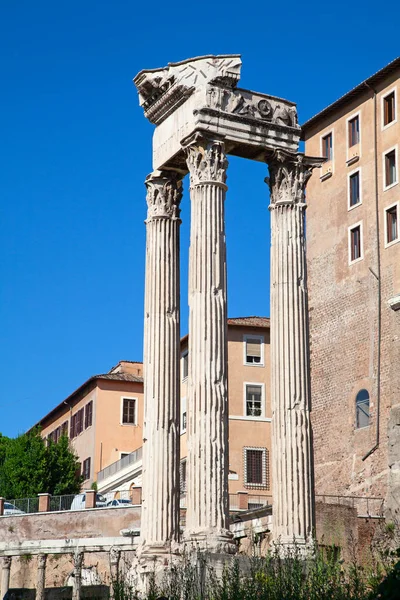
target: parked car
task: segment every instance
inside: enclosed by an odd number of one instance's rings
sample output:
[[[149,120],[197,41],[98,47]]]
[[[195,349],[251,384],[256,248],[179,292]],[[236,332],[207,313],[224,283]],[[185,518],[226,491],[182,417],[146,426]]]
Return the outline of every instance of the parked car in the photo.
[[[19,509],[13,504],[9,502],[4,502],[4,515],[8,515],[27,514],[23,511]]]
[[[86,497],[86,491],[75,496],[72,502],[70,510],[80,510],[85,509]],[[107,503],[105,497],[98,493],[96,495],[96,507],[105,507]]]
[[[120,507],[133,506],[133,505],[130,499],[115,499],[108,501],[107,504],[108,507]]]

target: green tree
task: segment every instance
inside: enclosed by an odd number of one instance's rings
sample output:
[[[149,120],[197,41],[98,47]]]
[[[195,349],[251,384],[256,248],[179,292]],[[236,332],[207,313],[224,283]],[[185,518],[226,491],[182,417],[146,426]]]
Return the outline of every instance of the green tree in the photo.
[[[33,497],[40,493],[48,492],[55,495],[60,494],[76,493],[80,490],[81,478],[78,473],[79,465],[77,458],[69,446],[68,438],[63,435],[56,445],[51,440],[47,443],[42,437],[38,428],[13,439],[0,437],[0,495],[9,498],[16,498]]]

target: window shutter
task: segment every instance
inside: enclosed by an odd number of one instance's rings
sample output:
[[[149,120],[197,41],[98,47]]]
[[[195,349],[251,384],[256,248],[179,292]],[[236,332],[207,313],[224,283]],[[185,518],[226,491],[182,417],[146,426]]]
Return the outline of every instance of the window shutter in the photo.
[[[259,358],[261,358],[261,341],[257,339],[248,339],[247,342],[247,355]]]

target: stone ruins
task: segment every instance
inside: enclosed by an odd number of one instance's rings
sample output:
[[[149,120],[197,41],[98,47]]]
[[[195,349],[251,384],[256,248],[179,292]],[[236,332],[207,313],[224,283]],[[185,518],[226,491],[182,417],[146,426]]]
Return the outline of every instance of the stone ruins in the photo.
[[[295,104],[283,99],[239,88],[241,61],[239,54],[201,57],[170,64],[164,68],[141,71],[134,80],[146,118],[156,126],[153,138],[153,171],[146,179],[148,212],[147,219],[144,370],[145,374],[145,407],[143,457],[143,498],[139,555],[142,565],[175,550],[179,543],[219,553],[233,553],[235,549],[228,524],[228,436],[226,248],[224,209],[229,154],[268,164],[272,235],[271,258],[271,354],[273,429],[273,536],[287,546],[295,542],[305,548],[311,543],[314,526],[310,417],[307,292],[304,230],[306,184],[314,168],[321,165],[321,159],[307,157],[298,152],[300,133]],[[187,505],[186,529],[182,541],[179,534],[179,428],[180,410],[179,387],[180,336],[179,237],[182,179],[188,172],[190,176],[191,228],[189,271],[189,387],[188,410]]]

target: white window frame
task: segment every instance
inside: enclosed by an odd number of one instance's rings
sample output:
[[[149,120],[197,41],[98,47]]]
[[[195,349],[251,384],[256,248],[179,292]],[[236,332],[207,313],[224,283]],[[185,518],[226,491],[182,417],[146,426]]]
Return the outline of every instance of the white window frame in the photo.
[[[124,455],[128,455],[131,454],[132,451],[128,452],[129,451],[119,451],[119,459],[120,461],[123,457],[122,458],[123,453]]]
[[[358,111],[349,116],[346,120],[346,133],[347,161],[351,160],[350,152],[353,147],[354,149],[357,145],[359,150],[358,155],[360,158],[361,156],[361,140],[362,142],[361,135],[362,135],[361,130],[361,111]],[[359,121],[359,143],[350,147],[349,144],[350,139],[349,134],[349,122],[355,118],[358,117]]]
[[[243,337],[243,363],[245,366],[256,367],[264,367],[264,335],[257,334],[251,335],[253,334],[244,334]],[[247,346],[247,339],[259,339],[261,346],[261,352],[260,363],[251,363],[247,362],[247,354],[246,350]]]
[[[128,427],[134,427],[138,425],[138,398],[125,395],[124,395],[120,397],[120,425]],[[134,400],[135,402],[135,408],[134,423],[124,423],[123,420],[123,409],[124,401],[125,399],[130,400]]]
[[[251,420],[258,421],[265,418],[265,384],[260,382],[243,382],[243,414],[246,420]],[[261,387],[261,414],[258,418],[258,416],[247,415],[247,406],[246,402],[247,394],[247,386],[256,386]]]
[[[187,357],[188,357],[189,351],[188,353],[188,349],[187,349],[181,353],[181,365],[182,375],[181,379],[183,383],[184,382],[187,381],[188,377],[188,375],[184,376],[183,373],[184,358]],[[189,370],[189,363],[188,365],[188,372]]]
[[[182,397],[184,398],[181,398],[180,415],[180,433],[181,435],[187,432],[187,400],[186,397]],[[186,414],[186,426],[184,429],[183,426],[183,416],[185,412]]]
[[[355,223],[348,227],[348,265],[352,265],[364,259],[364,250],[363,227],[363,220]],[[360,257],[353,260],[351,258],[351,231],[359,226],[360,228]]]
[[[334,128],[331,129],[326,131],[322,134],[320,136],[320,154],[321,158],[323,156],[322,151],[323,153],[323,138],[327,137],[330,133],[332,136],[332,155],[331,159],[327,160],[326,160],[325,164],[331,162],[333,166],[335,155],[335,143]]]
[[[398,112],[397,107],[397,86],[394,86],[394,87],[384,93],[381,98],[381,129],[382,131],[390,127],[396,123],[397,123],[397,116]],[[394,92],[394,97],[395,115],[395,119],[389,123],[385,125],[384,122],[384,105],[385,97],[386,99],[390,94]]]
[[[267,478],[267,447],[259,447],[245,446],[243,449],[243,485],[248,488],[255,489],[269,489]],[[262,483],[260,484],[249,482],[247,480],[247,450],[262,451]]]
[[[384,244],[385,248],[391,247],[391,246],[400,242],[399,220],[400,218],[400,202],[397,201],[384,208]],[[388,242],[387,219],[387,211],[396,206],[397,208],[397,238],[390,242]]]
[[[188,467],[187,461],[187,457],[180,459],[179,470],[179,484],[180,494],[186,494],[187,490],[187,465]],[[182,486],[183,480],[182,476],[183,472],[183,465],[185,465],[185,473],[186,477],[184,483]]]
[[[354,169],[347,174],[347,187],[348,207],[348,211],[352,210],[356,208],[362,204],[362,169],[363,168],[359,167],[355,169]],[[351,176],[358,172],[359,174],[359,202],[351,207],[350,203],[351,198],[350,195],[350,180]]]
[[[399,180],[398,173],[399,169],[398,160],[398,143],[392,147],[385,150],[382,154],[382,173],[383,187],[383,191],[387,191],[397,185]],[[386,186],[386,170],[385,159],[388,154],[394,150],[395,152],[396,181]]]

